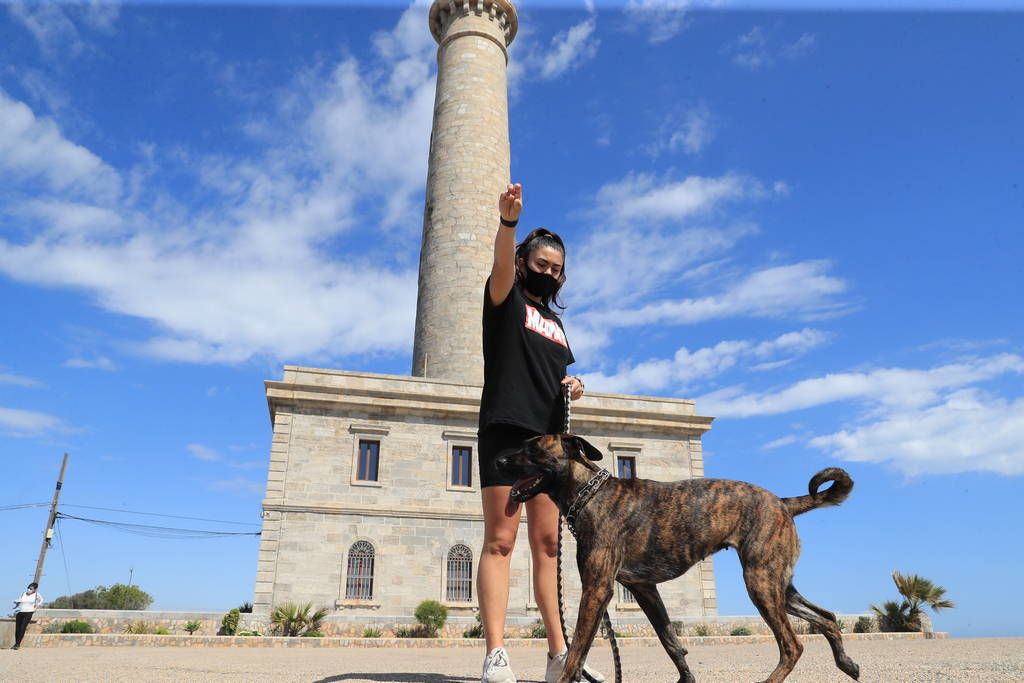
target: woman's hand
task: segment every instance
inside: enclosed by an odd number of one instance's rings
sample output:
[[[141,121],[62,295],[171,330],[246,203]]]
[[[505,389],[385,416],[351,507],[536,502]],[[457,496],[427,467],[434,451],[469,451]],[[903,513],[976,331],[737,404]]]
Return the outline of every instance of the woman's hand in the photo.
[[[582,381],[580,378],[573,376],[566,376],[561,383],[563,385],[568,385],[570,388],[570,396],[571,400],[577,400],[582,397],[584,390],[584,386]]]
[[[517,221],[521,213],[523,204],[522,197],[522,185],[518,183],[514,184],[509,184],[507,191],[501,194],[499,198],[499,209],[501,217],[508,221],[512,222]]]

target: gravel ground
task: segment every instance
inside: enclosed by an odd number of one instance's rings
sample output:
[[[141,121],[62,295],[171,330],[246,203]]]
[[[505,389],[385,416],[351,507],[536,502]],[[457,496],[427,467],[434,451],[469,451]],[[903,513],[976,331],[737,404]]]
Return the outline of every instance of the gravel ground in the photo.
[[[273,649],[98,647],[0,650],[0,681],[36,681],[50,683],[60,681],[188,681],[217,682],[476,683],[483,653],[465,649]],[[861,641],[848,643],[848,652],[860,665],[864,682],[1024,682],[1024,638],[1007,639],[955,639],[911,641]],[[688,660],[700,683],[730,683],[763,680],[778,661],[773,644],[692,646]],[[678,677],[661,647],[623,647],[622,653],[624,683],[665,683]],[[820,683],[851,680],[835,669],[826,643],[817,640],[807,644],[802,659],[788,681],[795,683]],[[527,683],[543,682],[543,649],[510,650],[520,681]],[[608,675],[613,672],[610,649],[604,644],[592,651],[590,662]]]

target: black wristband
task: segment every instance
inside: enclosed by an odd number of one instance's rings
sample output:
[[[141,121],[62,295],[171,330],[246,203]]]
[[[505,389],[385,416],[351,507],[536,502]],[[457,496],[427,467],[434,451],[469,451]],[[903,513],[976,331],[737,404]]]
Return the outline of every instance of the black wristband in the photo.
[[[511,221],[506,220],[502,215],[500,218],[500,222],[502,226],[513,228],[517,226],[518,222],[518,219]]]

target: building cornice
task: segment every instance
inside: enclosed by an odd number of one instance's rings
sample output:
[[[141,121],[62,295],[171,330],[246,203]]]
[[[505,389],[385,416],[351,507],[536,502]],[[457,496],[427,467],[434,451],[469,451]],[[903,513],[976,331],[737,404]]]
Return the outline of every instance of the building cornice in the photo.
[[[379,417],[414,415],[476,423],[482,386],[447,380],[291,366],[285,366],[283,381],[266,380],[265,385],[271,419],[281,407],[314,408],[348,413],[361,411]],[[639,430],[677,435],[681,432],[698,436],[710,429],[714,418],[696,415],[694,400],[684,399],[591,393],[574,403],[572,413],[574,430],[584,433],[611,430]]]
[[[297,503],[283,501],[279,499],[265,499],[262,505],[263,511],[339,515],[357,515],[371,517],[417,519],[434,519],[479,522],[483,522],[483,514],[476,512],[467,512],[456,510],[445,510],[411,507],[387,507]]]

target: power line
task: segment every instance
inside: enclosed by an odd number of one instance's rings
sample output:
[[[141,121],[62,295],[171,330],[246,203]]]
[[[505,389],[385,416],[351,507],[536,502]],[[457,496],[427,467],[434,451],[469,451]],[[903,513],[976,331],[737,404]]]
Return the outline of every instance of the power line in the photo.
[[[60,546],[65,570],[66,580],[68,591],[69,599],[73,594],[71,587],[69,567],[67,558],[63,542],[62,526],[58,518],[55,524],[56,532]]]
[[[127,514],[185,520],[227,524],[242,526],[261,526],[260,523],[234,521],[166,514],[100,507],[93,506],[69,504],[65,503],[60,506],[67,508],[67,507],[94,510],[115,512]]]
[[[114,529],[128,533],[156,538],[176,538],[181,539],[190,538],[195,539],[206,538],[250,536],[260,536],[262,532],[244,532],[192,529],[128,523],[82,517],[62,513],[58,513],[58,518],[69,519]]]
[[[44,503],[31,503],[19,504],[4,506],[0,506],[0,511],[8,511],[48,506],[50,503],[42,502]]]

